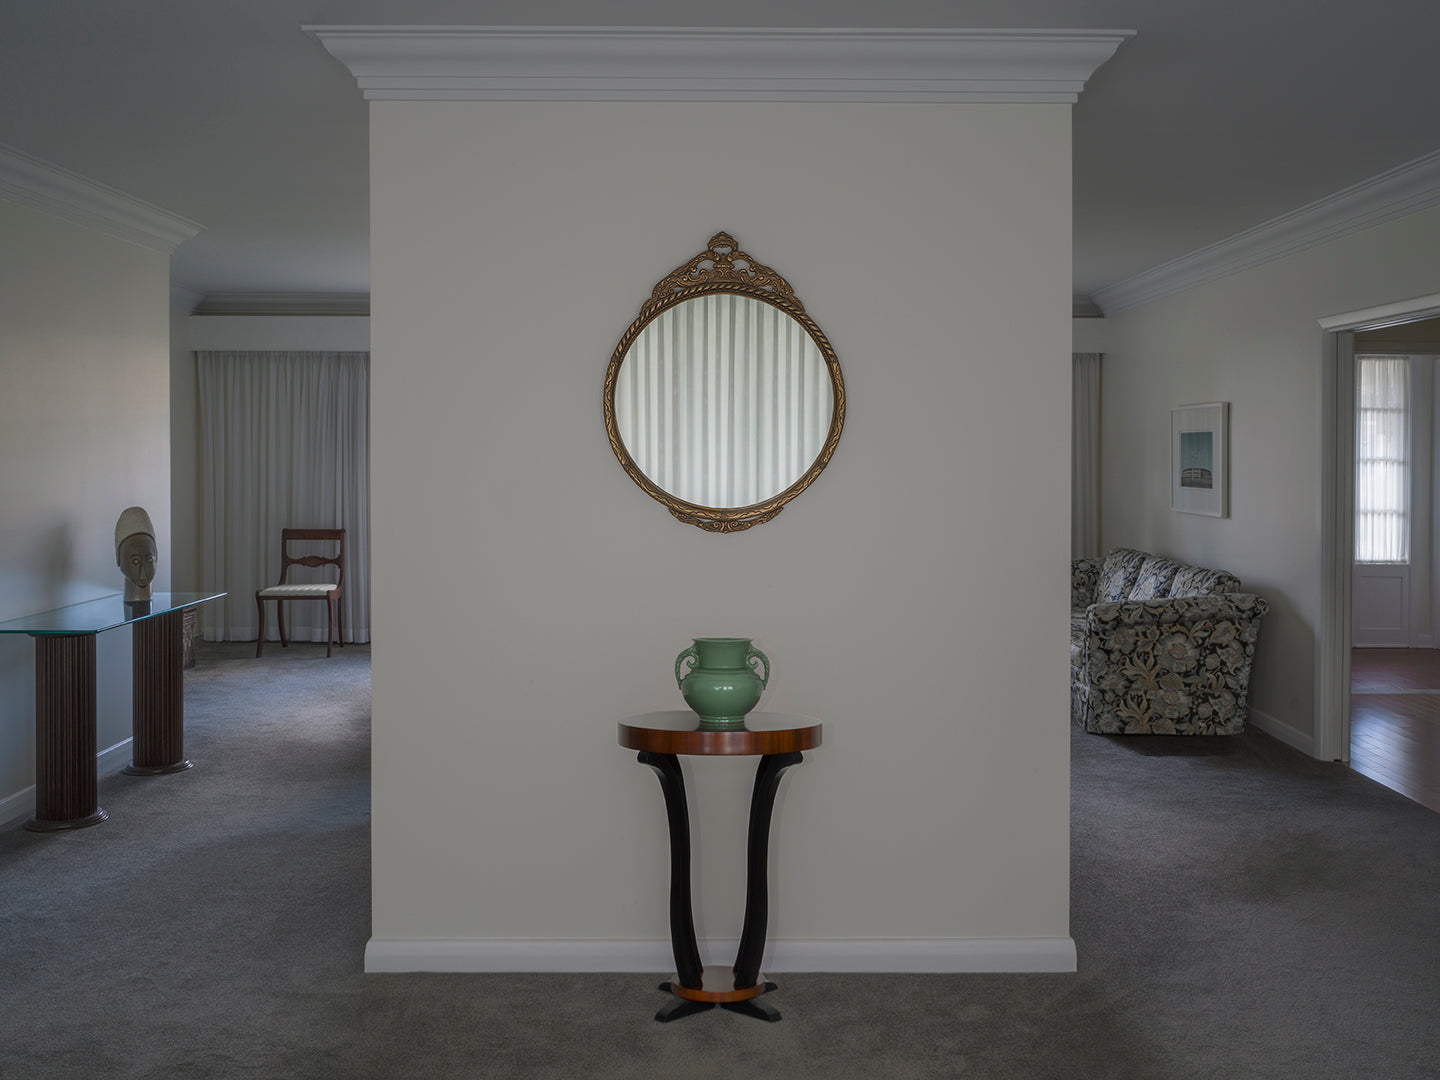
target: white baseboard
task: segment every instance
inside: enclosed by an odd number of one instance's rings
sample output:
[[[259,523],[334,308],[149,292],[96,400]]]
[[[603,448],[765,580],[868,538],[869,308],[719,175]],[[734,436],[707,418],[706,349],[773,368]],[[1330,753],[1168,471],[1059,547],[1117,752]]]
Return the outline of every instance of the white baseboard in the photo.
[[[1315,745],[1313,735],[1298,730],[1270,715],[1252,706],[1248,710],[1248,722],[1258,729],[1299,751],[1313,757]]]
[[[0,823],[7,827],[19,820],[31,817],[34,812],[35,785],[32,785],[0,800]]]
[[[0,826],[7,826],[19,820],[33,817],[35,810],[35,786],[33,784],[0,800]],[[103,776],[119,770],[130,762],[133,738],[127,738],[97,753],[97,776]]]
[[[102,776],[120,769],[129,764],[132,758],[133,737],[127,738],[100,752],[97,756],[97,774]]]
[[[941,939],[783,940],[769,943],[761,966],[765,972],[930,973],[1005,973],[1076,972],[1076,946],[1070,937],[1004,939],[960,938]],[[421,940],[371,938],[365,950],[364,969],[367,973],[424,972],[638,972],[662,974],[675,969],[669,940],[567,940],[505,939]],[[737,941],[710,940],[700,943],[701,958],[729,966],[737,949]]]

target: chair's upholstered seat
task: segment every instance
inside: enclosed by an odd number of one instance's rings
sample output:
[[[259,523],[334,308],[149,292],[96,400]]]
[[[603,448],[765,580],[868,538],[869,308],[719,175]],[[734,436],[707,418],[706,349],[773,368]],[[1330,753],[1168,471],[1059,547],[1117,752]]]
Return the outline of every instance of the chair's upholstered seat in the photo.
[[[338,590],[338,584],[313,583],[311,584],[290,584],[271,586],[257,591],[257,597],[281,599],[292,598],[323,597]]]

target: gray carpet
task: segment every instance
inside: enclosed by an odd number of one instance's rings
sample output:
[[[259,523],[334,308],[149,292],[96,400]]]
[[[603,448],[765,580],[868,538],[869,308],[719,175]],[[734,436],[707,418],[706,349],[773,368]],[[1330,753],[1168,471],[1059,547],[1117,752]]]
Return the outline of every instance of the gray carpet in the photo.
[[[249,645],[200,645],[200,666],[187,674],[187,752],[198,768],[164,778],[103,777],[100,797],[112,820],[96,828],[51,837],[0,829],[0,1077],[4,1080],[183,1078],[643,1078],[647,1077],[912,1078],[1436,1078],[1440,1062],[1440,817],[1341,767],[1314,762],[1257,732],[1229,739],[1115,739],[1074,733],[1073,933],[1081,956],[1079,975],[925,976],[786,975],[774,1000],[786,1019],[771,1026],[718,1010],[665,1026],[649,1018],[663,1001],[652,975],[362,975],[361,956],[368,934],[368,649],[348,647],[327,662],[319,645],[270,650],[258,663]]]

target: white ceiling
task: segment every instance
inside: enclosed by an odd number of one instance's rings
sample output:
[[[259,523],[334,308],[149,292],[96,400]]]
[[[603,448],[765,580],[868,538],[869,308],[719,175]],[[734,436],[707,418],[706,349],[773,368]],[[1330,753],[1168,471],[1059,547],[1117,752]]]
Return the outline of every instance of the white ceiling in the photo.
[[[1137,29],[1091,80],[1074,108],[1075,292],[1084,296],[1440,148],[1440,2],[1431,0],[1015,0],[733,0],[716,7],[630,0],[5,0],[0,45],[0,141],[201,223],[206,228],[174,255],[175,282],[206,294],[368,293],[367,108],[349,72],[299,27],[303,24],[910,26]]]

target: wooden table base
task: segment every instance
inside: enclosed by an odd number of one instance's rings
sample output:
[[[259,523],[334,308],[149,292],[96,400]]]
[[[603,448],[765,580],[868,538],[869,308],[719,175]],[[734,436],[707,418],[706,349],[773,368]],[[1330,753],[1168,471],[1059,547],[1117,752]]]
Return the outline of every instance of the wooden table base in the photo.
[[[735,973],[733,969],[713,967],[702,969],[701,985],[697,987],[686,986],[680,983],[678,977],[667,985],[676,996],[690,1000],[718,1004],[755,998],[766,992],[766,985],[762,977],[753,985],[739,988],[735,986]],[[773,990],[775,984],[769,984]]]
[[[33,832],[54,832],[89,827],[106,820],[109,815],[98,806],[98,780],[96,766],[96,635],[47,635],[36,639],[36,815],[23,826]]]
[[[97,635],[130,625],[133,632],[133,759],[124,772],[148,776],[179,772],[191,767],[183,747],[183,659],[185,614],[200,604],[223,597],[225,593],[157,592],[145,601],[127,601],[118,593],[0,622],[0,635],[28,635],[35,644],[35,816],[24,825],[30,831],[50,833],[96,825],[109,817],[98,805],[97,708]]]
[[[53,832],[90,827],[108,819],[108,813],[98,806],[97,745],[96,635],[92,633],[36,635],[36,815],[23,826],[34,832]],[[133,775],[158,775],[181,771],[193,766],[183,753],[183,644],[182,613],[179,609],[133,624],[133,760],[123,771]]]
[[[758,1000],[760,996],[777,989],[777,984],[761,979],[756,985],[740,989],[733,988],[734,975],[731,969],[705,969],[704,987],[700,988],[686,987],[673,980],[659,984],[660,991],[676,996],[656,1013],[654,1019],[662,1023],[680,1019],[718,1006],[725,1009],[772,1023],[782,1019],[781,1014],[767,1003]]]
[[[133,624],[133,653],[132,762],[122,770],[127,774],[144,776],[168,774],[191,768],[193,764],[184,756],[183,691],[183,611],[177,610]]]
[[[683,1005],[673,1003],[657,1012],[655,1019],[664,1023],[718,1005],[772,1022],[782,1018],[773,1008],[749,1002],[776,986],[763,980],[758,971],[766,935],[768,912],[768,837],[774,802],[782,772],[804,759],[800,751],[761,755],[752,796],[747,849],[747,893],[743,928],[735,965],[729,970],[707,969],[701,967],[694,929],[690,888],[690,833],[684,783],[676,755],[641,751],[636,760],[652,768],[660,780],[666,803],[671,847],[670,913],[672,945],[678,973],[674,982],[665,984]]]
[[[652,769],[658,777],[666,806],[670,846],[670,932],[677,975],[659,988],[675,997],[654,1016],[664,1023],[716,1007],[774,1023],[782,1016],[759,997],[777,988],[758,971],[766,940],[768,916],[768,844],[773,809],[782,773],[803,760],[803,751],[820,746],[822,725],[813,718],[752,712],[742,726],[718,730],[700,730],[695,714],[673,709],[634,716],[619,724],[619,745],[638,751],[637,762]],[[691,837],[686,792],[678,758],[680,754],[707,756],[759,756],[750,806],[747,844],[745,913],[738,950],[733,968],[703,968],[694,930],[691,890]]]

